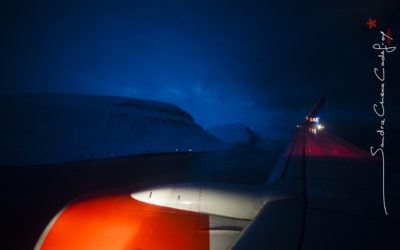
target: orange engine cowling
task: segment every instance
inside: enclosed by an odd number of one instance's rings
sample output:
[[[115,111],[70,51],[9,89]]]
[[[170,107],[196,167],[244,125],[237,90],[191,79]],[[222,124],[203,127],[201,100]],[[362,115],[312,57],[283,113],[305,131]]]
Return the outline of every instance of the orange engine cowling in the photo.
[[[167,208],[141,202],[131,198],[129,194],[112,195],[90,198],[77,201],[66,207],[52,220],[44,231],[34,249],[115,249],[210,249],[209,222],[209,216],[193,212]]]

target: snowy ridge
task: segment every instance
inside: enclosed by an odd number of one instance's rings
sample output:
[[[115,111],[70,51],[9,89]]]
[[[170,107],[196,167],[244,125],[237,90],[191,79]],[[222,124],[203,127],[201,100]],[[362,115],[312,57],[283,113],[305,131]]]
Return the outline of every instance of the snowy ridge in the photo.
[[[193,120],[192,116],[175,105],[167,103],[131,98],[85,95],[63,94],[27,94],[15,96],[2,96],[0,102],[0,165],[24,165],[49,164],[96,158],[105,158],[136,154],[161,152],[222,150],[228,146],[207,132]]]
[[[262,139],[260,135],[259,135],[247,126],[243,124],[237,123],[233,124],[229,124],[219,125],[208,129],[207,131],[221,140],[230,143],[256,143],[261,141]]]

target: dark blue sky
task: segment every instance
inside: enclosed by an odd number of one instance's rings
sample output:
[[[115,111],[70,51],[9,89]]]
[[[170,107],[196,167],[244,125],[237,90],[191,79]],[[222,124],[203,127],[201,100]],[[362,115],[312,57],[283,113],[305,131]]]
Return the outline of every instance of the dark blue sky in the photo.
[[[378,122],[372,110],[372,104],[378,101],[379,89],[373,70],[380,62],[371,45],[380,40],[379,29],[391,28],[396,44],[400,33],[399,24],[394,17],[400,12],[396,1],[363,1],[353,2],[344,0],[331,2],[269,1],[121,1],[26,1],[1,1],[1,92],[63,92],[126,96],[171,102],[190,112],[199,124],[206,127],[224,123],[241,122],[259,130],[267,136],[284,138],[320,96],[327,96],[326,114],[328,128],[349,128],[344,134],[367,134],[367,140],[375,140],[376,136],[373,128]],[[392,124],[391,131],[398,136],[399,92],[399,52],[387,57],[387,71],[388,79],[386,89],[387,115]],[[365,23],[371,17],[377,19],[377,28],[369,30]]]

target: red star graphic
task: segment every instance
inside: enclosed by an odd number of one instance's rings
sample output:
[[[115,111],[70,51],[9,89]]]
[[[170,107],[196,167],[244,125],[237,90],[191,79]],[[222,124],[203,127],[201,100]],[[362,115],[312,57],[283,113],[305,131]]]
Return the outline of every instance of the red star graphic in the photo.
[[[370,17],[369,20],[366,24],[370,27],[368,28],[371,29],[372,27],[376,27],[376,20],[372,20]]]

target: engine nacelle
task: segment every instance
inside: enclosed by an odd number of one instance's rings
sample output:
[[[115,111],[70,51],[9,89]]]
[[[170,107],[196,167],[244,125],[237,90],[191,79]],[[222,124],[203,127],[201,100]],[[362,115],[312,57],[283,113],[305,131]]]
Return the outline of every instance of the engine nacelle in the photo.
[[[237,185],[214,183],[181,183],[175,184],[153,187],[130,194],[135,199],[143,202],[161,206],[207,214],[231,217],[241,219],[253,219],[266,201],[260,189],[256,187]]]

